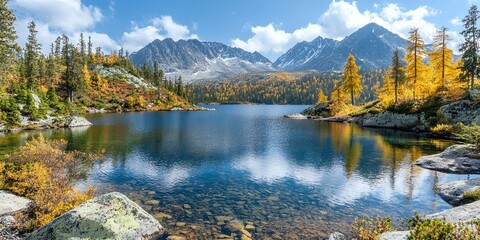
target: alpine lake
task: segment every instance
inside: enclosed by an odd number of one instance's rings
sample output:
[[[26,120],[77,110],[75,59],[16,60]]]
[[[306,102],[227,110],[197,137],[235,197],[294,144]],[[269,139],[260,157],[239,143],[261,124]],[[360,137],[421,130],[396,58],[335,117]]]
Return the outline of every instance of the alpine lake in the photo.
[[[417,167],[412,163],[421,156],[440,152],[456,142],[446,140],[430,139],[415,133],[383,129],[362,128],[353,124],[343,123],[331,123],[309,120],[284,119],[283,115],[300,112],[309,106],[275,105],[214,105],[215,111],[187,112],[180,111],[164,112],[144,112],[113,114],[90,114],[85,117],[95,125],[85,128],[63,129],[0,134],[0,153],[4,154],[21,145],[32,137],[42,135],[48,139],[64,139],[68,141],[68,150],[94,151],[105,150],[105,160],[93,163],[86,177],[75,184],[77,188],[84,189],[91,184],[96,190],[96,194],[118,191],[125,194],[158,219],[169,235],[183,236],[189,239],[212,239],[224,237],[221,227],[231,220],[238,219],[248,225],[254,239],[317,239],[335,231],[347,233],[355,217],[368,216],[388,216],[395,220],[413,216],[415,211],[425,215],[452,207],[438,197],[432,189],[440,183],[472,177],[467,175],[442,174]]]

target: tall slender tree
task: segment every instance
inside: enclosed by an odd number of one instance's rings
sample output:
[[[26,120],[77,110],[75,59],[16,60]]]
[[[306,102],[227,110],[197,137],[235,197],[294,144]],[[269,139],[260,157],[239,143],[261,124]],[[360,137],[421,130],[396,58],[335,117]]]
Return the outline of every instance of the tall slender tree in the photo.
[[[37,86],[37,82],[39,73],[39,59],[41,52],[41,45],[37,39],[37,35],[38,31],[36,29],[36,25],[33,21],[28,24],[29,33],[26,44],[25,51],[24,62],[25,60],[25,75],[27,82],[27,89],[33,90]]]
[[[430,65],[432,69],[435,80],[435,84],[440,86],[444,88],[447,80],[451,80],[456,76],[452,76],[454,66],[453,65],[453,50],[447,47],[448,42],[451,41],[451,37],[447,34],[448,28],[443,27],[438,30],[433,40],[433,51],[429,53],[430,59]]]
[[[413,94],[413,99],[415,100],[417,96],[417,90],[419,90],[419,83],[424,85],[424,79],[422,73],[426,67],[423,62],[426,52],[424,42],[419,33],[418,28],[412,28],[409,32],[409,36],[408,41],[409,39],[410,44],[407,48],[407,53],[405,59],[407,63],[406,70],[406,75],[412,88]]]
[[[478,9],[476,5],[472,5],[467,15],[463,18],[464,29],[461,33],[464,37],[464,43],[461,44],[460,49],[462,53],[463,65],[461,68],[463,72],[461,77],[465,79],[470,79],[470,89],[473,90],[474,86],[475,77],[479,74],[478,53],[478,42],[480,39],[480,31],[477,27],[478,21],[480,17]]]
[[[398,96],[399,86],[404,83],[405,75],[405,71],[403,65],[399,56],[399,51],[397,47],[394,52],[393,59],[392,57],[392,62],[390,74],[390,78],[394,80],[394,86],[395,104],[399,103],[398,102]]]
[[[350,98],[352,106],[353,105],[355,105],[355,100],[360,94],[363,89],[361,85],[361,75],[358,73],[359,69],[355,62],[355,57],[351,54],[349,54],[346,65],[345,66],[343,72],[343,80],[342,89],[348,93],[350,94]]]
[[[8,7],[8,0],[0,0],[0,84],[3,84],[7,82],[9,72],[13,69],[16,58],[16,54],[20,51],[20,48],[16,42],[17,37],[16,32],[14,25],[16,18],[13,12]]]

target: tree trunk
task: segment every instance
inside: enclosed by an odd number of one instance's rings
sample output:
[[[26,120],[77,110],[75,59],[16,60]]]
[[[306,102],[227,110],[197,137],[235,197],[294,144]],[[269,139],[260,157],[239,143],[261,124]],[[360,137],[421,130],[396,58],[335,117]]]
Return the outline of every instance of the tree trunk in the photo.
[[[351,99],[352,105],[355,105],[354,98],[354,93],[352,88],[351,93]]]

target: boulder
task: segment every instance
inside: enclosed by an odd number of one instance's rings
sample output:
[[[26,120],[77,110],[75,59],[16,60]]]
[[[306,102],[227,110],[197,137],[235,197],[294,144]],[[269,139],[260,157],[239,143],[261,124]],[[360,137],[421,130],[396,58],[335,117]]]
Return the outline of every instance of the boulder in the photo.
[[[68,128],[77,127],[90,126],[93,124],[86,119],[86,118],[78,116],[72,116],[66,118],[65,127],[70,127]]]
[[[328,238],[326,239],[329,240],[345,240],[347,239],[344,234],[337,232],[333,232],[335,233],[330,234]]]
[[[16,195],[6,191],[0,191],[0,216],[9,215],[14,213],[17,212],[26,210],[32,206],[33,206],[33,202],[30,200]]]
[[[420,158],[415,161],[415,165],[428,169],[446,173],[467,174],[480,174],[480,155],[477,151],[473,145],[466,144],[468,145],[454,145],[449,147],[442,152],[438,154],[431,155],[425,156]]]
[[[480,106],[478,103],[467,100],[459,100],[461,101],[456,101],[449,104],[445,105],[440,108],[440,113],[447,119],[452,123],[458,123],[471,124],[473,123],[480,124]]]
[[[445,221],[454,223],[465,222],[471,221],[480,218],[480,201],[475,201],[475,202],[467,204],[440,212],[439,213],[431,214],[424,217],[427,219],[434,219],[432,218],[440,219],[444,219]]]
[[[135,203],[122,194],[117,192],[102,195],[86,202],[71,210],[29,235],[26,239],[156,239],[163,233],[164,229],[157,220]]]
[[[435,192],[445,201],[452,205],[457,206],[466,203],[466,201],[464,198],[464,193],[474,191],[480,188],[480,177],[475,179],[463,180],[453,182],[445,183],[440,185],[435,188]]]
[[[379,239],[382,240],[407,240],[407,237],[410,233],[410,231],[393,231],[391,232],[386,232],[381,234]]]
[[[424,131],[428,129],[425,124],[425,120],[423,115],[413,114],[402,114],[386,111],[376,114],[371,114],[369,113],[362,116],[355,120],[354,122],[356,122],[362,126],[366,127],[370,127],[391,128],[407,130]]]
[[[295,113],[293,114],[285,115],[284,118],[295,119],[307,119],[307,117],[299,113]]]

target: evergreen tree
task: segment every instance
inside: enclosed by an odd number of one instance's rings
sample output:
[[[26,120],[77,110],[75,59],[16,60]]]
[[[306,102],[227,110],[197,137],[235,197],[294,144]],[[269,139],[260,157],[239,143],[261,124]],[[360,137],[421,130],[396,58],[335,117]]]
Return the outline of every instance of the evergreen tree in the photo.
[[[409,36],[408,40],[410,44],[407,48],[407,53],[405,59],[407,63],[406,70],[406,75],[412,88],[413,94],[413,99],[415,100],[418,94],[417,90],[420,89],[419,85],[425,85],[425,80],[422,74],[426,68],[425,64],[423,62],[426,51],[423,40],[420,35],[418,28],[412,28],[409,32]]]
[[[76,49],[73,45],[69,43],[68,37],[64,35],[63,40],[64,38],[64,50],[63,48],[65,70],[62,77],[63,81],[63,87],[67,94],[67,98],[69,102],[73,102],[74,98],[74,93],[77,91],[82,89],[84,81],[83,64],[82,65],[83,60],[80,53],[78,49]]]
[[[4,84],[7,83],[8,76],[14,68],[14,64],[16,59],[16,55],[20,50],[20,48],[16,42],[17,37],[14,25],[16,18],[12,11],[7,7],[8,0],[0,0],[0,84]]]
[[[393,59],[392,57],[392,62],[390,74],[389,78],[393,79],[394,85],[395,104],[399,103],[398,102],[398,97],[399,85],[403,84],[405,77],[405,72],[403,66],[403,65],[399,56],[399,50],[395,48]]]
[[[88,37],[87,51],[88,57],[91,62],[92,59],[93,50],[93,45],[91,40],[91,36]]]
[[[79,47],[80,49],[80,55],[83,60],[83,63],[86,64],[87,60],[86,44],[85,42],[83,33],[80,33]]]
[[[480,39],[480,31],[477,27],[477,23],[479,18],[479,13],[478,9],[476,5],[472,5],[467,16],[463,19],[464,29],[461,33],[464,37],[464,43],[462,43],[459,50],[463,53],[462,57],[463,61],[462,72],[462,78],[466,79],[470,78],[470,89],[473,90],[474,86],[475,77],[479,74],[478,53],[478,42]]]
[[[453,65],[453,50],[449,49],[447,45],[451,38],[447,33],[447,28],[443,27],[438,31],[433,40],[433,52],[429,53],[430,59],[430,65],[433,71],[434,76],[436,85],[438,85],[444,88],[447,80],[452,80],[456,76],[452,76],[454,66]]]
[[[38,63],[40,54],[41,46],[37,39],[37,35],[38,31],[36,29],[36,25],[33,21],[28,24],[29,33],[25,49],[25,55],[24,59],[25,63],[25,75],[27,82],[27,88],[32,90],[38,85],[37,80],[38,82],[39,70],[39,65]]]
[[[343,72],[343,80],[342,89],[350,95],[351,104],[355,106],[355,100],[360,94],[363,88],[362,89],[361,82],[361,76],[362,75],[358,74],[359,68],[356,64],[355,61],[355,57],[351,54],[349,54],[346,65],[345,66]]]

